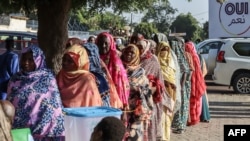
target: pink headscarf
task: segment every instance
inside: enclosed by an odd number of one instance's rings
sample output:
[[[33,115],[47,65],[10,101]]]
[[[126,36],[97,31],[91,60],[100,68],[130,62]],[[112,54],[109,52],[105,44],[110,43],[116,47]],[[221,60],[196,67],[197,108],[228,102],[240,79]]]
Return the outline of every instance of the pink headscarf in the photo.
[[[100,55],[101,59],[105,62],[107,66],[111,76],[116,86],[117,91],[121,101],[126,105],[128,104],[129,90],[129,84],[126,71],[117,53],[115,42],[112,35],[106,32],[103,32],[99,34],[96,39],[96,42],[98,42],[98,40],[104,36],[107,37],[110,42],[110,49],[108,53],[104,55]],[[107,60],[109,61],[106,61]]]
[[[206,86],[204,78],[202,74],[202,72],[200,66],[200,61],[194,45],[192,42],[189,42],[185,43],[185,51],[190,53],[192,57],[194,66],[194,68],[191,79],[192,85],[191,92],[191,96],[193,96],[197,98],[198,99],[204,94],[206,90]]]

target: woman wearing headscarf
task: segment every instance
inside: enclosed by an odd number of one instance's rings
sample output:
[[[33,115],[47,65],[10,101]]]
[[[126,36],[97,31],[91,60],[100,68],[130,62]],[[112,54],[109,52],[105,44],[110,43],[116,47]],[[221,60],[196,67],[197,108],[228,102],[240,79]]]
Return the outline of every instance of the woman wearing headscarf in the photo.
[[[181,95],[181,99],[180,108],[175,114],[172,123],[172,129],[174,133],[178,133],[180,134],[184,132],[185,131],[188,117],[189,114],[188,113],[189,101],[190,93],[187,93],[187,89],[188,87],[186,81],[190,81],[187,78],[190,74],[191,69],[190,71],[189,65],[187,59],[185,55],[184,47],[184,43],[179,37],[175,37],[175,38],[171,40],[171,47],[172,49],[175,53],[177,57],[179,66],[180,66],[180,75]]]
[[[179,82],[178,78],[176,77],[176,73],[178,73],[177,65],[174,60],[177,58],[174,58],[172,54],[172,50],[170,46],[167,42],[162,41],[162,42],[159,43],[157,48],[156,53],[157,54],[164,80],[165,87],[167,92],[175,103],[176,106],[176,97],[177,95],[176,88]],[[173,113],[169,114],[169,112],[164,109],[163,110],[162,120],[163,130],[163,136],[162,140],[166,141],[170,141],[171,125],[173,117]],[[178,79],[178,83],[177,81]]]
[[[89,59],[86,50],[81,46],[76,44],[66,49],[66,50],[64,54],[62,64],[62,68],[58,74],[57,77],[57,81],[59,89],[61,94],[62,102],[65,107],[79,107],[98,106],[102,106],[103,104],[100,93],[99,93],[97,85],[95,80],[95,76],[90,72],[89,71]]]
[[[76,44],[81,45],[84,43],[81,39],[74,37],[70,38],[69,38],[66,43],[66,48],[72,47],[71,46]]]
[[[162,131],[162,123],[161,125],[162,117],[162,111],[164,106],[170,113],[173,109],[173,102],[167,92],[164,86],[164,81],[159,62],[158,62],[157,58],[153,56],[149,49],[150,45],[148,41],[144,39],[137,42],[137,47],[139,48],[140,52],[140,56],[141,62],[140,64],[142,68],[144,68],[146,74],[152,86],[155,90],[153,92],[153,98],[154,102],[153,109],[153,115],[151,123],[148,131],[149,139],[151,141],[161,140],[163,132]]]
[[[46,140],[64,140],[64,119],[62,111],[62,105],[59,91],[57,86],[55,77],[51,70],[47,69],[45,62],[45,57],[42,51],[39,47],[33,45],[29,47],[25,48],[21,51],[21,58],[20,63],[21,71],[15,74],[11,79],[8,86],[8,99],[14,106],[16,111],[13,123],[13,129],[20,128],[30,128],[32,134],[35,141]]]
[[[155,41],[151,39],[148,40],[150,44],[150,49],[151,53],[155,55],[157,45]]]
[[[193,62],[194,69],[191,78],[191,89],[189,114],[190,114],[188,125],[194,125],[200,122],[201,108],[201,98],[203,94],[204,94],[206,90],[206,86],[204,78],[201,71],[200,62],[199,58],[194,45],[191,41],[187,40],[185,43],[185,50],[191,54]]]
[[[153,39],[156,43],[157,45],[161,42],[163,41],[168,42],[168,39],[166,35],[162,33],[156,33],[153,37]]]
[[[103,32],[98,35],[96,39],[96,43],[99,49],[99,53],[101,58],[106,65],[114,83],[116,87],[117,92],[121,101],[122,101],[124,110],[125,109],[127,109],[129,93],[129,85],[126,71],[117,53],[116,47],[113,36],[110,34],[106,32]]]
[[[139,41],[144,39],[144,36],[142,34],[138,33],[133,33],[129,41],[129,43],[134,44],[135,44]]]
[[[6,100],[0,100],[0,137],[1,141],[12,141],[11,131],[13,119],[15,115],[15,110],[14,106],[8,101]]]
[[[87,43],[82,45],[84,46],[84,47],[87,51],[89,57],[90,63],[90,72],[95,75],[98,87],[98,89],[102,97],[103,102],[105,106],[110,106],[116,108],[122,108],[123,105],[122,104],[121,100],[120,100],[117,92],[113,81],[107,69],[106,71],[106,67],[107,68],[104,62],[103,64],[102,61],[100,58],[99,51],[97,45],[92,43]]]
[[[178,63],[176,54],[171,50],[171,52],[170,52],[174,62],[175,65],[176,63],[176,74],[175,72],[176,76],[176,99],[174,109],[174,113],[178,110],[179,110],[181,103],[181,91],[180,76],[181,78],[180,73],[180,67]],[[159,45],[162,41],[163,42],[169,43],[168,39],[166,35],[162,33],[156,33],[154,36],[154,40],[157,44],[156,51],[159,47]]]
[[[201,117],[200,115],[201,122],[206,122],[208,123],[210,119],[209,104],[208,100],[207,91],[205,91],[205,92],[202,96],[202,106]],[[200,54],[198,54],[200,60],[202,73],[204,78],[205,78],[206,74],[207,74],[207,70],[206,63],[204,57]]]
[[[145,76],[145,71],[140,65],[140,56],[139,49],[133,44],[129,44],[123,51],[121,58],[122,58],[124,64],[128,74],[128,76],[130,87],[129,105],[131,113],[128,113],[128,132],[130,132],[129,137],[128,135],[128,140],[145,141],[149,141],[147,132],[149,124],[151,120],[152,111],[153,109],[153,105],[152,92],[149,85],[149,81],[146,75]],[[137,134],[132,134],[134,132]]]

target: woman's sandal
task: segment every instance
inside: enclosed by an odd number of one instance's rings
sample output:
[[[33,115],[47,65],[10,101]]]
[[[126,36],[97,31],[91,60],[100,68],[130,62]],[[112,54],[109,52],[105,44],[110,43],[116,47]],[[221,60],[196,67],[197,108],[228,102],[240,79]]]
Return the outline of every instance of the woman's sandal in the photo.
[[[211,121],[207,120],[203,120],[200,122],[204,122],[209,123]]]
[[[177,134],[181,134],[185,132],[187,130],[185,129],[175,129],[177,130],[173,130],[172,132]]]

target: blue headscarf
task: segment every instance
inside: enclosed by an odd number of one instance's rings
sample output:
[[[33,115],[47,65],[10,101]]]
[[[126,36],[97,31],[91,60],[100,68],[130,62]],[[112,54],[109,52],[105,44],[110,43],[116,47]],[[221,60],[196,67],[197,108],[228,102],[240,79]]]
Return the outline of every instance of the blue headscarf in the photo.
[[[87,50],[90,62],[90,71],[92,72],[96,72],[105,73],[102,70],[101,66],[101,62],[99,53],[99,49],[98,49],[97,45],[96,45],[92,43],[86,43],[83,45],[86,50]]]
[[[95,75],[96,79],[97,77],[98,88],[101,95],[103,95],[109,93],[109,87],[106,75],[102,69],[101,64],[100,56],[99,55],[99,51],[97,45],[92,43],[86,43],[83,45],[86,50],[87,50],[90,62],[90,72]],[[107,104],[104,105],[108,106],[110,105],[109,98],[109,96],[102,96],[103,102]]]

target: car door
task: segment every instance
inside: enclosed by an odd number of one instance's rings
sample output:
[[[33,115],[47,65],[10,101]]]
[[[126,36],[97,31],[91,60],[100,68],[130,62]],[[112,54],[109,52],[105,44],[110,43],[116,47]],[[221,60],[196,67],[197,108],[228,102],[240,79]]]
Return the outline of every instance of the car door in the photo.
[[[212,75],[214,69],[216,64],[216,58],[218,51],[223,43],[222,41],[213,41],[209,42],[205,44],[199,48],[198,53],[200,53],[205,60],[208,72],[207,75]]]

